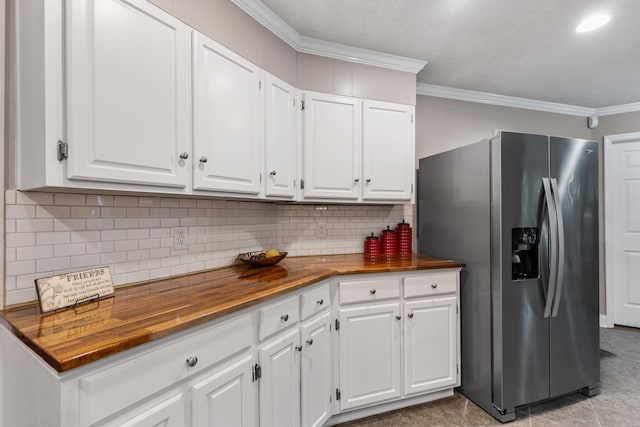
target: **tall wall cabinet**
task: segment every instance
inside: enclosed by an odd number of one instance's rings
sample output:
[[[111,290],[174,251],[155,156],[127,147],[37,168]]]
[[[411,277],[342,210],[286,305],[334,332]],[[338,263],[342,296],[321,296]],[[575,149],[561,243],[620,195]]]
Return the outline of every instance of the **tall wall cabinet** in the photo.
[[[413,201],[414,163],[414,107],[298,90],[145,0],[31,0],[14,2],[15,37],[9,50],[15,107],[10,109],[10,138],[16,151],[16,184],[18,189],[63,188],[96,189],[292,201],[315,201],[393,203]]]

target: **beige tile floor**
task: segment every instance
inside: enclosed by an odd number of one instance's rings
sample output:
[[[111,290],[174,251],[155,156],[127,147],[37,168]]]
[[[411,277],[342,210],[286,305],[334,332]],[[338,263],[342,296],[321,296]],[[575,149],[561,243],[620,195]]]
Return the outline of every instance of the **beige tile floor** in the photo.
[[[517,420],[506,425],[510,427],[551,427],[558,426],[611,427],[640,426],[640,331],[628,328],[601,329],[600,348],[614,354],[601,358],[601,393],[593,398],[588,398],[580,394],[565,397],[519,411]],[[347,423],[340,424],[341,427],[396,427],[439,426],[498,426],[502,425],[465,397],[457,393],[453,397]]]

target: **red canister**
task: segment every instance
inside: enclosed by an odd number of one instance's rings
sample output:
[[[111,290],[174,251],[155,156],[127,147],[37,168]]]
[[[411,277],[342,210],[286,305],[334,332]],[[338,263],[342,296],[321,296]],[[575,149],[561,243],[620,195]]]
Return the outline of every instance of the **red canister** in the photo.
[[[364,244],[364,255],[380,255],[382,252],[380,239],[372,233],[366,238]]]
[[[382,231],[381,236],[381,240],[382,254],[390,255],[394,255],[398,253],[397,236],[395,230],[391,230],[388,225],[387,229]]]
[[[410,225],[403,219],[402,223],[398,223],[396,230],[398,244],[398,253],[403,254],[412,254],[412,229]]]

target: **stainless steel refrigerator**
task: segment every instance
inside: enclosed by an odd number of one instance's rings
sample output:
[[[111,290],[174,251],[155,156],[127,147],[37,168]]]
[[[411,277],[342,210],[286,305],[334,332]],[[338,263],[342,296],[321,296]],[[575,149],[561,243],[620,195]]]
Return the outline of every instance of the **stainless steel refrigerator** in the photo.
[[[508,132],[501,132],[497,137],[421,159],[418,174],[418,247],[420,253],[467,263],[461,274],[461,383],[459,391],[500,421],[513,421],[518,407],[579,391],[590,396],[599,393],[598,184],[598,144],[592,141]]]

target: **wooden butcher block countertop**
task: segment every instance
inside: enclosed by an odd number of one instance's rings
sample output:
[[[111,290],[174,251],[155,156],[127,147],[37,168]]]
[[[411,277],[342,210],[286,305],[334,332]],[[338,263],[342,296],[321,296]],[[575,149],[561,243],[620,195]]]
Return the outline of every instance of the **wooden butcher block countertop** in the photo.
[[[1,311],[0,321],[58,372],[64,372],[142,344],[150,342],[268,300],[336,275],[420,270],[463,267],[463,265],[449,260],[441,260],[421,255],[390,257],[374,261],[361,254],[285,258],[276,266],[257,268],[238,265],[126,287],[117,287],[114,297],[49,314],[42,314],[37,306]]]

